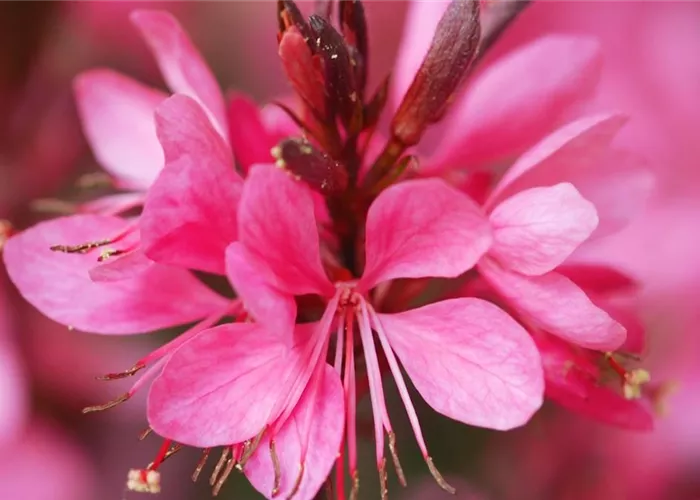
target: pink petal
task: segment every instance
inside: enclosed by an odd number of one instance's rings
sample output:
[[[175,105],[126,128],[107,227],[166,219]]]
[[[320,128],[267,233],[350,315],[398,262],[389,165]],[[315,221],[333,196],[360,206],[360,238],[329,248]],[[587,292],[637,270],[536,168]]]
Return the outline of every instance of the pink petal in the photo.
[[[438,24],[440,20],[450,3],[449,1],[439,0],[423,1],[415,0],[410,2],[403,30],[403,35],[392,76],[391,103],[391,109],[396,109],[414,78],[416,73],[428,51]]]
[[[617,349],[625,340],[626,334],[624,327],[614,320],[603,310],[595,306],[582,290],[567,278],[554,272],[550,272],[541,276],[530,277],[506,270],[493,260],[486,257],[480,262],[478,268],[481,274],[498,293],[513,307],[537,327],[577,345],[591,349],[608,351]]]
[[[542,404],[544,384],[540,357],[533,341],[527,332],[507,314],[491,303],[473,297],[443,301],[406,312],[389,315],[379,315],[391,345],[417,389],[429,405],[442,414],[467,424],[503,430],[519,426],[527,422]]]
[[[369,289],[381,282],[396,278],[442,277],[455,277],[471,268],[486,251],[491,243],[491,235],[488,221],[474,202],[460,192],[438,179],[404,181],[383,191],[370,207],[367,218],[366,237],[366,259],[365,270],[359,286]]]
[[[103,239],[124,230],[127,222],[120,218],[94,215],[78,215],[43,222],[10,239],[4,249],[4,260],[10,276],[24,298],[53,320],[80,330],[108,334],[123,334],[142,333],[193,321],[223,307],[227,301],[210,290],[189,273],[156,264],[133,278],[112,282],[92,282],[88,271],[97,264],[98,250],[84,254],[70,254],[51,251],[50,246],[58,244],[78,244]]]
[[[564,183],[550,187],[534,188],[518,193],[498,205],[489,216],[493,227],[494,243],[488,254],[495,258],[506,268],[527,275],[541,275],[554,269],[566,259],[596,228],[598,221],[595,207],[581,196],[573,185]]]
[[[309,385],[289,420],[274,438],[276,454],[279,460],[281,470],[279,493],[275,498],[289,498],[299,473],[302,447],[306,448],[307,452],[304,461],[304,471],[298,491],[293,498],[297,500],[312,500],[325,482],[341,448],[344,428],[344,410],[343,389],[338,375],[331,366],[326,364],[315,395],[312,386]],[[275,477],[272,459],[269,451],[270,435],[263,439],[257,453],[247,462],[244,471],[253,486],[267,498],[271,500]],[[309,427],[309,434],[304,436],[304,427]]]
[[[167,97],[164,93],[145,86],[132,79],[110,70],[102,69],[84,72],[74,80],[74,88],[77,106],[84,132],[99,163],[125,187],[143,190],[147,189],[156,177],[163,166],[163,154],[155,133],[155,126],[153,114],[157,105]]]
[[[593,38],[577,36],[549,35],[538,39],[498,59],[471,82],[464,96],[453,105],[454,113],[445,128],[447,134],[440,144],[439,155],[430,163],[453,168],[460,165],[477,165],[500,158],[513,157],[542,138],[554,128],[572,105],[589,95],[599,80],[602,60],[599,45]]]
[[[486,206],[492,207],[505,198],[528,187],[554,184],[566,180],[559,172],[564,169],[568,171],[591,168],[607,154],[612,140],[627,120],[624,116],[617,114],[604,114],[581,118],[557,130],[522,155],[514,165],[507,171],[491,194]]]
[[[108,282],[134,278],[139,274],[145,271],[155,264],[155,262],[146,257],[140,248],[122,255],[111,257],[105,261],[98,264],[89,270],[89,275],[92,280],[96,282]]]
[[[266,263],[268,268],[275,276],[267,276],[279,290],[296,295],[315,293],[322,295],[333,295],[334,288],[327,278],[321,262],[319,237],[314,210],[314,203],[308,188],[281,170],[269,165],[258,165],[251,169],[245,183],[240,205],[238,223],[239,238],[249,251]]]
[[[297,307],[293,296],[280,291],[270,284],[265,278],[269,271],[264,263],[248,252],[241,243],[233,242],[226,251],[226,259],[227,275],[238,296],[243,302],[246,309],[256,321],[264,325],[266,329],[283,340],[293,332],[296,319]]]
[[[243,94],[229,93],[228,115],[229,133],[231,146],[238,166],[245,174],[254,163],[270,163],[275,161],[270,152],[279,138],[269,133],[262,120],[261,113],[256,103]]]
[[[268,334],[259,324],[224,324],[205,331],[186,343],[175,352],[151,387],[148,403],[148,420],[155,432],[184,444],[199,447],[209,447],[242,442],[257,435],[269,421],[273,407],[282,394],[284,375],[290,351],[272,335]]]
[[[216,129],[228,141],[225,101],[217,81],[205,61],[175,17],[166,11],[148,10],[138,10],[131,13],[131,20],[139,30],[152,51],[165,81],[173,92],[185,94],[199,101],[209,114]]]
[[[143,248],[146,255],[157,262],[221,274],[225,272],[224,250],[237,236],[237,208],[241,193],[243,181],[235,171],[230,151],[221,137],[215,130],[199,104],[187,96],[175,95],[159,106],[156,115],[158,136],[165,152],[166,166],[148,193],[141,219]]]
[[[594,292],[599,294],[617,292],[633,292],[639,290],[641,284],[632,277],[613,267],[609,267],[605,265],[580,263],[571,263],[558,267],[557,272],[572,280],[576,285],[589,292]]]
[[[145,199],[145,192],[128,192],[108,195],[92,200],[80,205],[80,213],[91,213],[103,215],[117,215],[141,206]]]

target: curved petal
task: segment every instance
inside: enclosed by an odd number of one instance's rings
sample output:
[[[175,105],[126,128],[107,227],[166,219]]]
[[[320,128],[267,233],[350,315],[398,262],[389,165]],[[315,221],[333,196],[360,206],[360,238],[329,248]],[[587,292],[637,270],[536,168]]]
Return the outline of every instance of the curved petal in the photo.
[[[110,70],[100,69],[84,72],[75,79],[74,86],[77,107],[83,129],[95,156],[103,168],[116,177],[123,187],[145,190],[151,185],[163,166],[163,153],[155,133],[154,110],[167,96],[163,93],[143,85],[132,79]]]
[[[269,421],[273,407],[282,394],[284,387],[281,383],[288,358],[289,349],[266,332],[260,324],[224,324],[203,332],[180,347],[166,364],[160,376],[153,383],[148,398],[148,421],[155,432],[184,444],[203,448],[242,442],[257,435]]]
[[[264,261],[275,276],[274,285],[282,291],[297,295],[312,293],[333,296],[334,288],[327,278],[321,262],[319,236],[314,210],[314,203],[308,188],[282,170],[269,165],[257,165],[251,169],[245,183],[239,210],[238,225],[239,239],[250,252]]]
[[[106,334],[127,334],[147,332],[193,321],[223,307],[227,301],[210,290],[188,272],[159,265],[155,265],[131,278],[108,283],[91,281],[88,271],[97,264],[97,255],[94,251],[86,254],[53,252],[50,247],[57,244],[79,244],[108,238],[123,231],[128,223],[121,218],[92,215],[78,215],[43,222],[11,238],[4,247],[4,260],[10,276],[24,298],[53,320],[80,330]]]
[[[369,209],[366,228],[366,261],[364,274],[358,286],[368,290],[380,282],[396,278],[442,277],[455,277],[471,268],[487,250],[492,240],[488,221],[478,206],[465,195],[438,179],[404,181],[383,191]]]
[[[275,161],[270,151],[281,138],[269,133],[264,124],[261,112],[256,103],[243,94],[235,93],[229,93],[228,119],[230,142],[238,166],[244,174],[253,165],[259,163],[271,163]]]
[[[608,154],[612,140],[627,120],[622,114],[602,114],[582,118],[568,124],[549,135],[522,155],[511,168],[507,170],[487,201],[486,206],[491,208],[507,197],[529,187],[554,184],[568,179],[562,176],[562,172],[568,173],[593,167]]]
[[[540,357],[532,339],[526,331],[506,313],[491,303],[473,297],[443,301],[406,312],[389,315],[379,314],[380,319],[390,343],[418,391],[435,410],[449,417],[468,424],[503,430],[523,425],[542,406],[544,383]]]
[[[488,254],[495,258],[506,268],[527,275],[541,275],[554,269],[566,259],[581,243],[587,239],[597,226],[598,220],[595,207],[581,196],[573,185],[565,183],[550,187],[532,188],[514,195],[498,205],[489,216],[493,228],[494,242]]]
[[[290,337],[294,330],[297,309],[294,297],[278,290],[266,280],[266,276],[270,274],[264,263],[249,253],[241,243],[235,242],[230,245],[226,252],[226,258],[227,276],[245,307],[251,314],[256,321],[264,325],[267,330],[282,339]]]
[[[156,263],[146,257],[140,248],[121,255],[111,257],[91,268],[88,272],[91,279],[96,282],[109,282],[132,278],[148,269]]]
[[[159,106],[156,112],[157,133],[165,154],[165,167],[148,193],[141,219],[141,231],[144,253],[156,262],[221,274],[225,273],[225,249],[237,236],[237,209],[241,194],[243,181],[235,171],[230,151],[221,137],[215,130],[199,104],[185,95],[174,95]]]
[[[392,85],[391,94],[392,110],[396,109],[413,80],[423,60],[427,54],[438,24],[451,1],[439,0],[424,1],[412,0],[409,6],[404,26],[402,39],[392,75]]]
[[[165,81],[172,92],[186,94],[201,103],[212,119],[213,124],[225,140],[228,141],[228,135],[224,97],[212,72],[175,17],[166,11],[148,10],[133,11],[130,17],[132,22],[139,30],[153,53]]]
[[[513,307],[535,325],[552,334],[578,345],[591,349],[608,351],[617,349],[625,340],[626,334],[625,328],[608,315],[605,311],[595,306],[582,290],[569,279],[554,272],[534,277],[526,276],[506,270],[493,260],[486,257],[479,264],[478,269],[491,286]]]
[[[253,486],[268,499],[277,498],[290,498],[300,471],[300,463],[304,463],[304,469],[298,489],[293,497],[297,500],[312,500],[326,480],[338,456],[342,444],[345,412],[342,386],[337,373],[331,366],[326,365],[316,388],[310,385],[306,389],[293,414],[274,438],[276,454],[279,461],[280,477],[279,491],[276,496],[272,494],[275,483],[275,473],[270,451],[270,436],[265,436],[255,454],[246,464],[244,471]],[[306,450],[305,456],[302,457],[302,450]]]
[[[429,162],[439,169],[478,165],[519,154],[554,129],[570,107],[590,94],[599,79],[602,62],[600,46],[593,38],[578,36],[550,35],[540,38],[498,59],[473,80],[466,92],[453,106],[453,114],[448,120],[445,137],[440,144],[439,154]],[[538,75],[534,79],[526,75]]]

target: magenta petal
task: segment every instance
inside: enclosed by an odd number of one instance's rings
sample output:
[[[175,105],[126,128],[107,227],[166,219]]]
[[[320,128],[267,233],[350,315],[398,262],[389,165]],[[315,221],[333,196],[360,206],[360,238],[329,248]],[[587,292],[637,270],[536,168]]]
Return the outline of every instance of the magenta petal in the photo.
[[[540,407],[543,400],[544,382],[540,357],[533,341],[528,332],[506,313],[491,303],[475,298],[447,300],[402,313],[379,316],[390,343],[418,391],[435,410],[449,417],[471,425],[504,430],[523,425]]]
[[[142,333],[193,321],[223,307],[227,301],[211,291],[188,272],[159,265],[155,265],[131,278],[108,283],[91,281],[89,272],[97,263],[98,251],[82,254],[70,254],[51,251],[50,246],[58,244],[78,244],[110,237],[123,230],[128,223],[121,218],[92,215],[78,215],[43,222],[11,238],[4,247],[4,260],[10,276],[22,295],[43,313],[55,321],[85,331],[109,334],[123,334]]]
[[[281,472],[279,494],[274,498],[289,498],[299,473],[302,446],[307,450],[304,462],[304,471],[298,491],[293,498],[297,500],[312,500],[326,480],[341,448],[344,428],[344,410],[343,389],[338,375],[331,366],[326,365],[318,387],[308,386],[292,415],[274,438],[276,454],[279,460]],[[244,471],[253,486],[267,498],[271,500],[275,475],[269,447],[270,437],[266,436],[255,454],[246,465]],[[305,426],[309,428],[309,436],[303,436]]]
[[[560,173],[593,168],[609,153],[610,144],[617,133],[626,122],[626,118],[618,114],[603,114],[583,118],[568,124],[549,135],[522,155],[504,175],[486,203],[488,207],[492,207],[508,196],[530,187],[554,184],[568,179]]]
[[[264,325],[267,330],[284,340],[293,333],[296,316],[297,307],[293,296],[280,291],[272,285],[265,279],[269,272],[264,263],[249,253],[241,243],[235,242],[230,245],[226,252],[226,260],[227,274],[231,283],[246,309],[256,321]]]
[[[525,276],[505,269],[492,259],[486,258],[479,263],[478,269],[491,286],[517,310],[536,326],[570,342],[590,349],[603,350],[615,350],[625,341],[626,333],[625,328],[609,316],[606,312],[594,305],[582,290],[569,279],[552,271],[541,276]]]
[[[89,275],[92,280],[96,282],[106,282],[123,280],[132,278],[145,271],[156,263],[146,257],[140,248],[122,255],[116,256],[110,258],[105,261],[98,264],[89,270]]]
[[[271,412],[283,389],[284,372],[287,367],[289,350],[257,324],[234,324],[221,325],[205,331],[186,343],[175,352],[151,387],[148,403],[148,420],[155,432],[184,444],[199,447],[209,447],[242,442],[257,435],[272,417]]]
[[[465,195],[440,180],[430,179],[408,181],[397,184],[383,191],[370,207],[367,218],[366,239],[366,259],[365,270],[359,286],[368,289],[383,281],[399,278],[440,277],[455,277],[471,268],[488,249],[492,239],[488,221],[477,205]]]
[[[266,263],[276,278],[274,285],[281,290],[296,295],[315,293],[322,295],[332,295],[335,289],[326,276],[321,261],[319,235],[314,210],[314,203],[309,190],[306,186],[283,171],[270,165],[256,165],[250,171],[245,183],[239,210],[238,227],[239,239],[251,253]]]
[[[467,164],[474,165],[519,154],[553,129],[571,106],[590,94],[599,79],[602,59],[599,45],[593,38],[555,35],[549,35],[538,39],[498,59],[476,77],[462,98],[454,104],[454,114],[445,127],[446,136],[440,144],[440,156],[430,162],[447,167]],[[539,75],[535,78],[529,78],[525,75]]]
[[[74,88],[77,106],[84,132],[98,161],[107,171],[115,176],[124,187],[146,190],[158,174],[163,164],[163,154],[155,133],[155,124],[153,114],[157,105],[167,97],[164,93],[145,86],[132,79],[110,70],[103,69],[84,72],[74,80]]]
[[[209,113],[215,127],[224,138],[228,140],[225,104],[221,90],[212,72],[175,17],[166,11],[148,10],[138,10],[131,13],[131,20],[140,31],[153,53],[164,79],[173,92],[185,94],[199,101]]]
[[[271,154],[271,150],[281,137],[277,137],[268,133],[262,118],[261,113],[256,103],[243,94],[234,93],[229,96],[228,110],[230,143],[237,163],[242,172],[247,172],[252,165],[259,163],[272,163],[274,159]]]
[[[174,95],[157,108],[156,117],[158,136],[165,153],[165,167],[148,194],[141,219],[142,244],[146,255],[157,262],[221,274],[225,272],[224,250],[237,236],[237,208],[241,194],[243,181],[235,171],[229,148],[214,128],[199,104],[187,96]]]
[[[597,226],[598,220],[595,207],[581,196],[573,185],[565,183],[550,187],[534,188],[523,191],[507,199],[496,207],[490,215],[494,237],[494,243],[488,254],[496,258],[503,266],[513,271],[528,275],[540,275],[552,270],[564,261],[582,242],[586,240]]]

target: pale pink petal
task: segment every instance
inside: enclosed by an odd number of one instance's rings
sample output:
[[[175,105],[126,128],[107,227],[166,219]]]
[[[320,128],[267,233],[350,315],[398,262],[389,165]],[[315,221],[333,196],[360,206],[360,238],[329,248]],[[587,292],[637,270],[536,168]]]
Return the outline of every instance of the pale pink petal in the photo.
[[[260,324],[224,324],[205,331],[186,343],[175,352],[151,387],[148,403],[148,421],[155,432],[187,445],[199,447],[209,447],[242,442],[257,435],[269,421],[274,405],[282,395],[284,375],[291,351],[265,331]]]
[[[278,105],[271,103],[262,107],[260,111],[260,117],[266,130],[272,135],[277,138],[277,141],[290,136],[298,136],[301,132],[298,126],[285,110]],[[293,107],[295,103],[292,98],[283,99],[281,100]]]
[[[230,151],[223,139],[215,130],[199,104],[185,95],[174,95],[157,108],[156,117],[158,136],[165,153],[165,167],[148,193],[141,219],[142,242],[145,254],[156,262],[221,274],[225,272],[225,249],[237,236],[237,208],[241,194],[243,181],[235,171]]]
[[[24,298],[53,320],[83,331],[110,334],[123,334],[142,333],[193,321],[220,309],[226,304],[226,300],[210,290],[188,272],[159,265],[153,266],[133,278],[106,283],[91,281],[88,271],[97,264],[98,250],[84,254],[72,254],[50,251],[52,245],[74,245],[108,238],[124,230],[127,222],[120,218],[94,215],[78,215],[43,222],[11,238],[4,247],[4,260],[10,276]]]
[[[498,205],[489,216],[493,229],[494,242],[488,253],[495,258],[506,268],[527,275],[540,275],[552,270],[564,261],[582,242],[586,240],[597,226],[598,220],[595,207],[581,196],[573,185],[565,183],[554,186],[528,189],[513,196]]]
[[[327,278],[321,262],[319,236],[314,210],[314,202],[309,189],[282,170],[269,165],[256,165],[251,170],[245,183],[239,210],[238,226],[239,238],[249,251],[265,262],[275,277],[274,285],[281,290],[291,294],[317,293],[323,295],[333,295],[334,288]]]
[[[580,36],[548,35],[538,39],[498,59],[471,82],[464,96],[453,105],[453,114],[446,124],[446,135],[440,145],[439,154],[429,162],[440,168],[475,166],[500,158],[512,157],[520,153],[550,132],[558,123],[570,107],[590,94],[599,79],[602,59],[599,45],[594,39]]]
[[[145,86],[132,79],[110,70],[102,69],[84,72],[75,79],[74,86],[77,106],[84,132],[91,146],[95,156],[104,169],[116,177],[122,186],[143,190],[147,189],[161,170],[163,163],[163,154],[155,132],[154,112],[157,105],[167,97],[164,93]]]
[[[105,261],[98,264],[89,270],[89,275],[92,280],[96,282],[106,282],[117,281],[125,279],[130,279],[145,271],[156,263],[145,256],[141,249],[139,248],[122,255],[111,257]]]
[[[228,119],[230,143],[238,166],[243,173],[247,172],[254,163],[272,163],[274,159],[271,154],[271,150],[281,137],[269,133],[262,120],[261,113],[256,103],[243,94],[231,93],[229,97],[228,110]]]
[[[410,2],[404,26],[403,35],[392,76],[391,108],[396,109],[414,78],[416,73],[428,51],[440,19],[451,2],[443,0],[434,0],[428,1],[414,0]]]
[[[438,179],[404,181],[383,191],[370,207],[367,218],[366,237],[366,259],[365,270],[359,286],[368,289],[383,281],[399,278],[440,277],[455,277],[470,269],[487,250],[492,240],[488,221],[477,205],[465,195]]]
[[[526,276],[506,270],[491,258],[484,258],[479,264],[478,268],[481,274],[504,299],[530,322],[541,329],[582,347],[599,350],[616,350],[625,340],[626,332],[623,326],[610,317],[605,311],[595,306],[582,290],[567,278],[554,272],[534,277]]]
[[[344,428],[344,410],[343,389],[337,373],[331,366],[326,365],[314,393],[314,387],[309,385],[289,420],[274,438],[276,454],[279,460],[281,476],[278,495],[274,498],[289,498],[300,471],[302,446],[306,449],[304,464],[304,471],[298,491],[293,498],[297,500],[313,500],[321,487],[325,482],[341,448]],[[247,463],[244,471],[253,486],[267,498],[271,500],[275,477],[273,464],[270,452],[270,436],[266,435],[256,453]],[[304,427],[308,427],[308,436],[303,432]]]
[[[230,245],[226,252],[226,259],[227,275],[238,296],[243,302],[245,308],[253,317],[256,321],[264,325],[267,330],[283,340],[292,334],[296,318],[297,307],[293,296],[282,292],[269,283],[265,277],[270,274],[265,263],[248,252],[241,243],[235,242]]]
[[[391,344],[416,388],[427,402],[438,412],[467,424],[497,429],[509,429],[526,423],[542,404],[544,384],[540,357],[533,341],[525,329],[498,307],[481,299],[463,298],[444,301],[398,314],[378,315]]]
[[[225,101],[219,86],[211,70],[177,20],[173,15],[165,11],[149,10],[138,10],[131,13],[131,20],[140,31],[153,53],[164,79],[171,90],[175,93],[183,93],[199,101],[209,114],[218,132],[228,141]]]
[[[562,178],[559,171],[563,169],[567,171],[592,168],[608,154],[610,144],[617,133],[626,122],[626,118],[618,114],[603,114],[583,118],[568,124],[549,135],[522,155],[511,168],[507,170],[487,202],[487,206],[492,207],[505,198],[528,187],[554,184],[566,180],[566,177]]]

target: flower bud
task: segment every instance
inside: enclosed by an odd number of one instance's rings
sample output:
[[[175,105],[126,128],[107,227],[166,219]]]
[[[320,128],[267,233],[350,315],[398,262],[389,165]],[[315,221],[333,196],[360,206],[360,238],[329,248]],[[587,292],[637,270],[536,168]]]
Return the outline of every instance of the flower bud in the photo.
[[[326,195],[342,192],[348,186],[348,175],[343,165],[315,147],[305,139],[299,138],[290,138],[282,141],[270,152],[277,160],[277,166],[287,170],[314,189]]]

